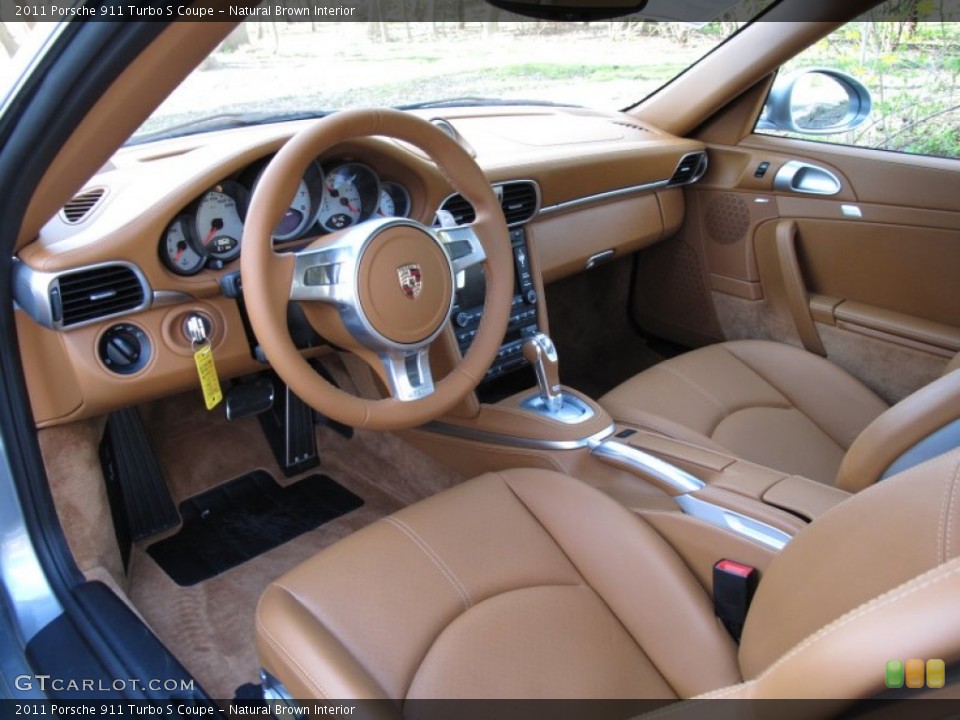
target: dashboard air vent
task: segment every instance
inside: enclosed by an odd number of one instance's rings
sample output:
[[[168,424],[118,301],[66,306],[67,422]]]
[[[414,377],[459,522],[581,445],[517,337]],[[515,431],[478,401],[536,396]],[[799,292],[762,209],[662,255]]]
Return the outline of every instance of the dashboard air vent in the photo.
[[[499,191],[503,212],[508,225],[514,225],[524,223],[530,220],[537,213],[539,196],[536,185],[530,181],[504,183],[502,186],[502,196]]]
[[[137,273],[130,267],[123,265],[104,265],[93,268],[62,274],[51,287],[51,303],[55,320],[59,306],[62,326],[66,327],[138,309],[146,303],[145,287]]]
[[[62,211],[62,216],[65,221],[70,224],[77,224],[81,222],[88,216],[104,197],[105,193],[105,188],[94,188],[80,193],[67,202]]]
[[[707,154],[704,152],[698,152],[685,155],[680,161],[674,173],[669,182],[670,185],[682,185],[695,182],[701,178],[706,171],[707,167]]]
[[[454,194],[447,198],[441,206],[441,210],[444,210],[450,213],[457,225],[461,225],[468,224],[474,221],[476,217],[474,208],[464,197],[459,194]]]
[[[518,225],[529,221],[536,215],[539,209],[539,188],[535,182],[525,180],[494,184],[493,188],[500,201],[507,224],[511,226]],[[474,208],[464,197],[457,193],[448,197],[441,205],[441,209],[450,213],[457,225],[469,224],[475,220],[476,216]]]

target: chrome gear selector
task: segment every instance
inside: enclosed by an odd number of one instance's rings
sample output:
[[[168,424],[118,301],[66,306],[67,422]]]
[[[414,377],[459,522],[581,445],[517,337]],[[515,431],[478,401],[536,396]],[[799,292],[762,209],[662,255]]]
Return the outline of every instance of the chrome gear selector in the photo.
[[[549,413],[558,413],[563,405],[563,396],[559,378],[558,359],[556,348],[550,337],[541,332],[537,332],[524,342],[522,353],[525,359],[533,365],[539,386],[540,398]]]

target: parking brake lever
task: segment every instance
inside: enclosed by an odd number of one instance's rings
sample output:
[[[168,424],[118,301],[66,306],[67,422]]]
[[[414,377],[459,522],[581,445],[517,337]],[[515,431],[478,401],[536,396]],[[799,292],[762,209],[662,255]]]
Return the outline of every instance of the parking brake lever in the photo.
[[[554,344],[547,334],[539,332],[530,337],[523,345],[523,356],[534,366],[539,387],[540,397],[549,413],[557,413],[563,408],[563,397],[559,377],[557,352]]]

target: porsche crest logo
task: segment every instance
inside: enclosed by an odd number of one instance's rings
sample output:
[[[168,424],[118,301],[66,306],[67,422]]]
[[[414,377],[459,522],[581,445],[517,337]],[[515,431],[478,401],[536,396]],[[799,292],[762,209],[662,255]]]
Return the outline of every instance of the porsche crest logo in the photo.
[[[400,285],[404,294],[408,299],[415,300],[420,296],[422,289],[422,275],[420,265],[413,263],[398,267],[397,272]]]

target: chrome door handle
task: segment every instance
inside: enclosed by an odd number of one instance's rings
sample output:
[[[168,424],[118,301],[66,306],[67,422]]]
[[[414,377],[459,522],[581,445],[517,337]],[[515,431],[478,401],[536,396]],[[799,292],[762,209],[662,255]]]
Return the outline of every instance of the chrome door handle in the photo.
[[[842,184],[835,174],[824,168],[814,165],[799,161],[789,161],[778,170],[774,180],[774,190],[785,192],[795,192],[822,195],[837,195],[842,188]]]

